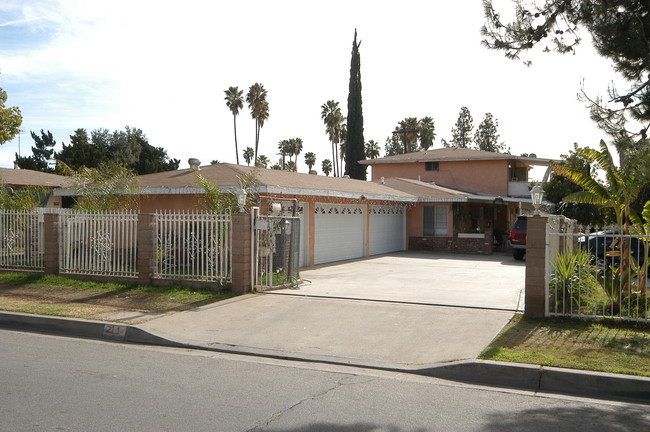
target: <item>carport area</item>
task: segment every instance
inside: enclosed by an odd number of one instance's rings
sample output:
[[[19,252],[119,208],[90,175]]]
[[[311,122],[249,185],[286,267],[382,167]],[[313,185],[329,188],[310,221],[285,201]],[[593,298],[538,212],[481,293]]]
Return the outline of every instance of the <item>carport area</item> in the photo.
[[[405,251],[362,259],[342,262],[300,270],[301,277],[307,282],[298,289],[289,289],[274,291],[279,294],[305,295],[331,298],[354,299],[420,304],[508,310],[522,310],[525,278],[525,263],[514,260],[510,254],[501,253],[490,256]]]

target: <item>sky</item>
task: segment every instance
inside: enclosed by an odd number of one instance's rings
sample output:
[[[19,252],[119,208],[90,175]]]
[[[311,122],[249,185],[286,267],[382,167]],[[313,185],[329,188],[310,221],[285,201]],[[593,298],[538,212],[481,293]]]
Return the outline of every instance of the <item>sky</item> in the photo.
[[[398,122],[407,117],[433,117],[436,130],[435,149],[444,137],[448,142],[462,106],[469,108],[476,128],[488,111],[498,120],[498,133],[512,154],[533,153],[542,158],[558,158],[573,148],[573,143],[596,148],[604,135],[589,118],[589,112],[577,96],[582,84],[590,96],[607,98],[607,88],[616,77],[609,63],[597,55],[586,34],[575,55],[536,52],[527,57],[534,63],[529,67],[481,45],[480,29],[484,19],[481,0],[374,2],[352,0],[320,2],[290,1],[110,0],[3,0],[0,4],[0,85],[8,94],[7,106],[18,106],[23,114],[22,136],[0,147],[0,167],[12,167],[16,152],[31,156],[31,131],[52,131],[59,150],[77,128],[123,130],[126,125],[142,129],[151,145],[166,149],[169,156],[181,160],[180,168],[188,168],[188,158],[197,158],[207,165],[213,160],[235,163],[233,117],[224,100],[224,90],[233,85],[246,92],[252,84],[259,82],[268,90],[269,116],[260,133],[259,153],[278,161],[278,143],[284,139],[299,137],[303,140],[303,152],[299,157],[299,171],[306,172],[304,152],[315,152],[319,174],[322,159],[331,159],[331,149],[320,114],[322,105],[329,100],[337,100],[346,115],[352,42],[356,28],[360,42],[362,92],[365,140],[376,140],[382,148]],[[254,147],[255,124],[246,105],[237,118],[239,153],[247,146]],[[503,10],[507,12],[510,3],[505,0]]]

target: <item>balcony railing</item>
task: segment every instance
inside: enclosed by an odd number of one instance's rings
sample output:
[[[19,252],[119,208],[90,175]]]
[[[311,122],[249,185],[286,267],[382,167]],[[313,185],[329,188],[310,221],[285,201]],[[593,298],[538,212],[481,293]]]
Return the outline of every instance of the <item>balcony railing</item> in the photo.
[[[530,198],[530,186],[529,182],[525,181],[508,181],[508,197],[515,197]]]

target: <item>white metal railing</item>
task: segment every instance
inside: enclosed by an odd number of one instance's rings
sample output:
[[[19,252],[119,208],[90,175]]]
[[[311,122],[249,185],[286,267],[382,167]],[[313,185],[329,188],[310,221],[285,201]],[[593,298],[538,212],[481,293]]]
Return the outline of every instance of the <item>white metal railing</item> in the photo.
[[[602,228],[577,226],[573,229],[564,229],[555,223],[548,223],[547,228],[546,254],[547,260],[546,269],[547,315],[564,316],[609,318],[650,321],[650,296],[648,292],[650,285],[649,273],[650,263],[650,237],[648,227],[628,227],[627,231],[619,227],[606,227]]]
[[[191,213],[166,212],[155,214],[155,219],[157,242],[157,264],[154,276],[158,278],[215,281],[225,284],[231,282],[231,257],[232,227],[231,214]]]
[[[67,273],[118,276],[137,276],[136,262],[137,258],[137,213],[131,211],[115,212],[90,212],[70,210],[60,212],[61,246],[61,273]]]
[[[43,249],[43,216],[36,212],[25,211],[0,210],[0,268],[6,269],[44,270]]]
[[[530,198],[530,183],[526,181],[508,181],[508,197],[525,197]]]

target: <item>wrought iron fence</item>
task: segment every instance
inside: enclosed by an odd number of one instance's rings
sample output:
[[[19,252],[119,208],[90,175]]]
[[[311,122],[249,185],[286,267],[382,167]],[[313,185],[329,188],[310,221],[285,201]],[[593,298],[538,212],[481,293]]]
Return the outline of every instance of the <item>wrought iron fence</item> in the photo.
[[[226,284],[231,282],[231,214],[191,213],[167,213],[156,213],[155,218],[157,242],[157,269],[154,277],[168,279],[215,281]]]
[[[41,213],[32,212],[5,210],[0,210],[0,268],[6,269],[29,270],[35,270],[39,271],[44,269],[43,248],[43,233],[42,229],[43,225],[43,217]]]
[[[650,258],[650,227],[590,227],[562,225],[549,221],[547,228],[546,268],[547,310],[549,315],[584,317],[601,317],[621,319],[650,321],[650,297],[648,293]]]
[[[266,290],[297,285],[299,276],[300,242],[300,218],[296,217],[259,216],[255,217],[254,235],[255,266],[254,275],[254,286],[256,290]]]
[[[132,277],[137,275],[136,263],[137,241],[137,213],[129,211],[119,212],[90,212],[70,210],[60,212],[61,246],[61,273],[66,273]]]

